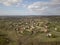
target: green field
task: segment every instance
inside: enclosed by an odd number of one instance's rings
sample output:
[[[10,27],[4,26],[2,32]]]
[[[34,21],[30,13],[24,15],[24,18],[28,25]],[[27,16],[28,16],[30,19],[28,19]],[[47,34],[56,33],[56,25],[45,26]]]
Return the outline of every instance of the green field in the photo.
[[[60,45],[60,16],[15,16],[17,17],[13,16],[9,17],[10,16],[4,16],[6,17],[3,16],[1,17],[0,18],[0,45]]]

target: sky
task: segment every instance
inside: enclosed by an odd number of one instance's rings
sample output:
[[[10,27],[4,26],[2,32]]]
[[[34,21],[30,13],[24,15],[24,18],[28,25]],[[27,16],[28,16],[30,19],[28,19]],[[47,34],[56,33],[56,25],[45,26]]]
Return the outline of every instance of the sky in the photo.
[[[0,15],[60,15],[60,0],[0,0]]]

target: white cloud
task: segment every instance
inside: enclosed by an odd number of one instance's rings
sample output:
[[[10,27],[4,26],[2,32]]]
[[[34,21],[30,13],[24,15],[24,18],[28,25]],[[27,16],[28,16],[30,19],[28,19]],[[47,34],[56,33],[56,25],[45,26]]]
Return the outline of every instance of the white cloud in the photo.
[[[19,3],[23,0],[0,0],[0,3],[6,6],[8,6]]]
[[[51,0],[51,2],[34,2],[34,3],[27,6],[29,10],[31,10],[38,14],[44,14],[42,15],[46,14],[44,15],[49,14],[53,15],[51,14],[56,15],[58,14],[59,16],[60,12],[60,0]]]
[[[45,10],[49,7],[46,5],[48,5],[47,1],[46,3],[42,2],[37,2],[35,3],[34,3],[28,6],[28,10],[29,9],[36,12],[44,12],[44,10]]]
[[[17,3],[16,7],[19,7],[26,8],[27,6],[28,5],[24,4]]]
[[[59,4],[60,4],[60,0],[52,0],[52,3]]]
[[[12,15],[10,16],[14,15],[18,15],[16,16],[21,15],[35,15],[35,14],[29,11],[22,12],[21,10],[21,12],[18,10],[10,10],[12,11],[8,10],[10,11],[6,10],[8,11],[3,10],[5,11],[0,10],[0,16],[5,16],[9,15],[7,16]]]

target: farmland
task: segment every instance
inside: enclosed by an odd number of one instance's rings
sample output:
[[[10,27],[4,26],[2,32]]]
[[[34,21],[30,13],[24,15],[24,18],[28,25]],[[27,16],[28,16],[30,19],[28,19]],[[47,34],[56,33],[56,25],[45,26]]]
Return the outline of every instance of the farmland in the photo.
[[[60,16],[3,16],[1,17],[0,18],[0,45],[60,45],[59,41],[60,43]]]

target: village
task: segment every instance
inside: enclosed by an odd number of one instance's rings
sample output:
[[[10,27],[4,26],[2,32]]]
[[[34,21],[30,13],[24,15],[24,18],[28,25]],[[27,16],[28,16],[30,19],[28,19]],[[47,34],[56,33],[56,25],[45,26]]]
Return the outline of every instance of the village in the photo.
[[[47,18],[47,17],[43,17],[43,18],[41,18],[39,17],[39,18],[32,17],[30,18],[28,17],[28,18],[18,18],[18,19],[12,19],[11,17],[10,19],[7,19],[6,18],[4,19],[2,18],[2,19],[0,19],[0,32],[3,32],[4,34],[7,34],[7,42],[9,42],[9,40],[12,40],[13,42],[10,43],[9,45],[28,45],[29,42],[29,45],[37,45],[37,44],[40,44],[39,42],[52,42],[53,41],[54,42],[54,41],[60,41],[60,21],[59,20],[60,18],[59,17],[54,17],[53,19],[52,17]],[[6,41],[2,43],[1,43],[1,41],[0,42],[1,45],[4,45],[4,44]],[[8,40],[9,37],[9,40]],[[33,42],[32,41],[33,41]],[[37,41],[37,42],[36,42]],[[31,43],[31,44],[30,43]],[[33,43],[33,44],[32,44]],[[35,43],[36,43],[36,44]],[[55,43],[54,44],[55,44]],[[41,44],[42,45],[42,44]],[[44,44],[43,44],[44,45]],[[47,44],[48,45],[48,44]],[[58,44],[57,44],[58,45]]]

